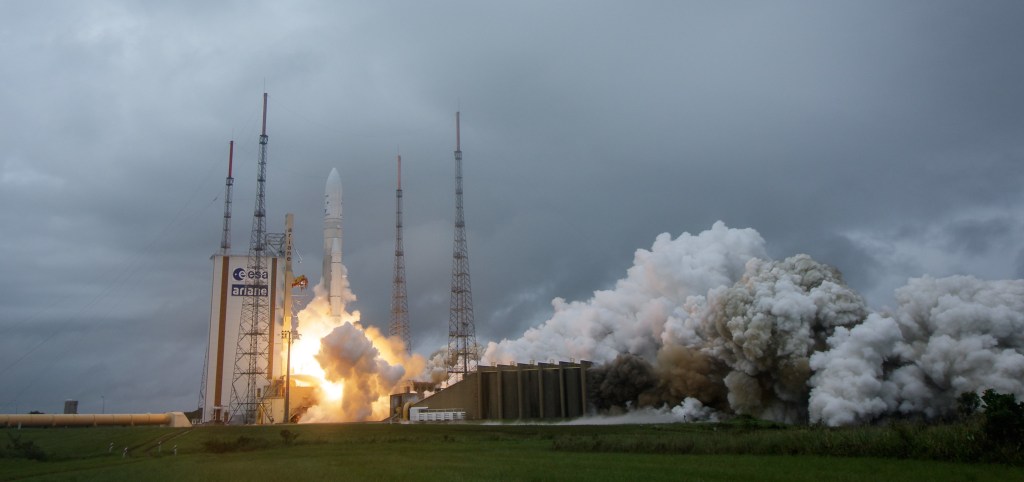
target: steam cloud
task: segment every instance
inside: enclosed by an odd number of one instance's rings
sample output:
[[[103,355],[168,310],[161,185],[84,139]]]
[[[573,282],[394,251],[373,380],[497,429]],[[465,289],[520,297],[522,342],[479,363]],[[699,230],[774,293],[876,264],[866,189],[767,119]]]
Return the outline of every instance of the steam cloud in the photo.
[[[359,420],[368,420],[372,414],[372,404],[382,397],[386,397],[403,379],[406,370],[400,365],[393,365],[382,358],[380,352],[371,341],[370,336],[380,339],[380,333],[366,333],[370,330],[377,331],[372,327],[365,329],[346,322],[321,339],[321,350],[315,357],[324,370],[328,380],[341,383],[344,389],[344,396],[341,403],[341,412],[347,414],[350,419]]]
[[[863,323],[848,329],[838,329],[828,341],[830,350],[812,356],[811,365],[816,372],[811,381],[810,418],[834,425],[868,421],[889,413],[935,417],[948,413],[955,404],[955,397],[962,392],[979,392],[988,388],[1022,397],[1024,393],[1024,280],[984,281],[968,276],[954,276],[940,279],[927,277],[915,279],[896,291],[899,307],[893,315],[872,314]]]
[[[897,290],[898,308],[891,314],[870,312],[861,296],[845,285],[838,270],[800,254],[777,262],[766,258],[763,238],[753,229],[730,229],[720,222],[699,235],[658,236],[651,250],[638,250],[631,268],[612,290],[598,291],[586,303],[554,299],[555,315],[517,339],[487,344],[483,363],[523,362],[554,357],[592,360],[598,364],[588,376],[596,408],[611,412],[644,407],[690,414],[691,419],[706,419],[718,411],[788,422],[821,422],[832,425],[868,422],[891,415],[937,417],[952,412],[958,393],[992,388],[1024,397],[1024,280],[983,281],[970,277],[920,278]]]
[[[349,287],[347,278],[341,277],[343,308],[340,320],[330,316],[330,304],[322,283],[314,287],[315,296],[298,315],[298,328],[302,335],[292,346],[292,365],[295,377],[305,385],[317,388],[301,417],[300,422],[336,422],[380,420],[389,415],[389,395],[417,375],[424,371],[429,362],[419,355],[406,353],[404,345],[400,339],[383,335],[376,327],[361,325],[359,311],[347,311],[346,306],[356,299]]]

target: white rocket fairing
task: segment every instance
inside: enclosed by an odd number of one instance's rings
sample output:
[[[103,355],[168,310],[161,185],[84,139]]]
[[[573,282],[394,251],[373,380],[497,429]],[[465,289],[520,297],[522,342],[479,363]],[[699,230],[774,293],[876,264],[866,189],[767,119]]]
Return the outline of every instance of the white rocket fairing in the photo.
[[[329,296],[331,316],[340,318],[342,311],[342,294],[344,287],[344,269],[342,263],[342,184],[337,169],[332,168],[326,182],[324,204],[324,241],[323,278],[324,286]]]

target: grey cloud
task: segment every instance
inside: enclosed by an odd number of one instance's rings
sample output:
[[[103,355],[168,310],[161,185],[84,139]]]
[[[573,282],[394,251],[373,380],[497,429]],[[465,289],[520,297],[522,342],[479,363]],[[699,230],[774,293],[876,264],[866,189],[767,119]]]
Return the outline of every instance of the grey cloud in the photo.
[[[345,183],[345,258],[357,303],[368,323],[384,326],[390,313],[395,153],[405,158],[407,272],[416,347],[426,353],[443,344],[446,331],[453,207],[454,110],[462,108],[470,261],[480,336],[489,339],[518,336],[529,325],[550,317],[550,298],[582,299],[613,284],[659,233],[701,232],[717,220],[757,228],[778,260],[804,251],[844,272],[847,282],[871,298],[920,274],[924,262],[909,258],[890,260],[879,246],[901,246],[931,228],[949,242],[934,251],[948,265],[978,277],[1007,277],[1007,259],[1001,269],[994,257],[1007,236],[990,223],[1021,212],[1024,59],[1018,51],[1024,9],[1016,3],[403,2],[369,6],[323,2],[25,3],[8,5],[0,22],[0,57],[5,59],[5,81],[0,85],[0,269],[4,327],[24,317],[19,342],[0,351],[0,369],[90,302],[118,308],[134,328],[106,348],[112,357],[129,360],[136,351],[173,351],[198,376],[208,316],[209,256],[218,248],[228,138],[237,139],[232,239],[237,253],[247,249],[255,183],[256,139],[264,80],[270,93],[268,212],[272,230],[280,231],[285,212],[296,213],[296,247],[304,273],[316,279],[323,180],[337,166]],[[183,387],[164,374],[145,385],[154,407],[170,400],[189,405],[199,381]],[[58,349],[30,355],[0,381],[19,391]],[[98,348],[62,331],[40,349],[61,346],[67,359],[91,360]],[[109,363],[107,380],[139,380],[155,364]],[[39,406],[62,401],[54,386],[84,390],[73,376],[38,392],[30,401]],[[986,212],[979,225],[962,224],[972,211]],[[82,317],[107,327],[91,307]]]

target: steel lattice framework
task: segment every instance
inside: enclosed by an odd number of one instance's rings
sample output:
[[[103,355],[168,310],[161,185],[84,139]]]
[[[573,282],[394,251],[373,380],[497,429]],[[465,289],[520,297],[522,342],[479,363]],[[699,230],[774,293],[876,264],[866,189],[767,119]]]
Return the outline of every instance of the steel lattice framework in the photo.
[[[246,296],[244,296],[239,325],[231,394],[229,407],[232,421],[237,423],[251,424],[256,422],[261,402],[259,391],[261,387],[266,385],[270,352],[271,323],[269,275],[265,280],[261,273],[268,273],[267,258],[265,191],[268,137],[266,133],[267,94],[264,92],[262,129],[259,141],[257,191],[247,264],[247,272],[256,274],[246,278]]]
[[[393,287],[391,309],[391,317],[389,327],[389,336],[398,337],[404,342],[406,353],[411,353],[411,336],[409,324],[404,254],[402,230],[402,201],[403,197],[401,183],[401,155],[396,158],[398,167],[397,174],[396,205],[396,230]]]
[[[232,195],[233,187],[233,149],[234,139],[229,142],[229,153],[228,174],[225,181],[225,200],[223,220],[221,247],[221,254],[227,257],[230,253],[231,245],[231,238],[230,234],[231,222]]]
[[[460,142],[460,113],[456,112],[456,148],[454,152],[456,185],[456,211],[450,307],[448,353],[447,371],[451,382],[458,381],[475,369],[479,358],[474,321],[469,264],[463,205],[462,156]]]
[[[225,183],[225,205],[223,219],[222,237],[220,253],[224,256],[230,256],[231,239],[230,236],[233,181],[232,170],[233,172],[233,148],[234,140],[229,140],[229,154],[228,171]],[[209,345],[210,341],[208,340],[207,352],[204,358],[203,372],[201,383],[199,401],[199,409],[205,408],[206,396],[206,390],[209,361]],[[211,415],[203,412],[202,417],[205,420]]]

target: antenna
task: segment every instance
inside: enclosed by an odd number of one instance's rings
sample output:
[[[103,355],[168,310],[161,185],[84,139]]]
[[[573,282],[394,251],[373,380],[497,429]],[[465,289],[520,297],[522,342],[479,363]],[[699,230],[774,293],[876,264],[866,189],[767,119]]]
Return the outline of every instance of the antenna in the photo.
[[[232,200],[233,179],[232,175],[233,167],[233,148],[234,142],[232,139],[229,143],[229,154],[228,171],[225,183],[225,202],[223,222],[223,228],[221,244],[221,254],[225,256],[229,255],[231,246],[230,233],[231,208]]]
[[[411,332],[409,322],[403,242],[402,229],[402,200],[403,196],[401,184],[401,155],[397,155],[396,220],[396,230],[394,268],[391,316],[388,333],[392,337],[397,337],[402,340],[405,346],[406,353],[411,353]]]
[[[263,99],[262,122],[261,138],[266,137],[266,128],[267,112],[268,94],[264,92]]]
[[[456,148],[454,152],[456,183],[456,211],[452,277],[450,304],[448,357],[447,369],[450,381],[457,381],[476,368],[479,358],[473,314],[473,307],[463,204],[462,160],[460,128],[460,112],[456,111]]]

